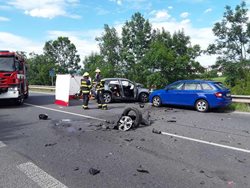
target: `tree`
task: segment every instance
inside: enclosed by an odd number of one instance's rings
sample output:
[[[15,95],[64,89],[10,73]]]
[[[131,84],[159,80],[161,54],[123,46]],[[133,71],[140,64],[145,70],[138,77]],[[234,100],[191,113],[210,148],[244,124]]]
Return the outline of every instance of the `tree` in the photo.
[[[44,51],[44,55],[51,61],[55,63],[56,65],[56,72],[59,73],[76,73],[80,68],[79,64],[80,60],[80,58],[78,54],[75,45],[67,38],[69,37],[59,37],[55,40],[47,41],[43,49]]]
[[[218,22],[214,25],[213,30],[214,34],[217,38],[214,44],[210,44],[207,50],[208,54],[218,54],[219,56],[216,63],[217,68],[221,70],[225,73],[226,77],[226,82],[233,87],[238,79],[244,79],[244,74],[242,74],[246,68],[249,70],[249,61],[245,61],[249,59],[250,45],[250,24],[248,20],[247,14],[248,10],[246,7],[246,3],[243,1],[241,4],[236,6],[235,10],[232,10],[230,6],[226,6],[222,21]]]
[[[158,87],[162,87],[171,82],[182,79],[187,79],[196,78],[199,73],[205,70],[203,68],[195,59],[199,55],[201,51],[198,45],[191,46],[190,37],[186,36],[183,31],[175,32],[171,37],[171,34],[163,29],[161,33],[159,30],[156,33],[148,51],[143,59],[143,64],[147,66],[147,71],[148,71],[146,80],[148,85],[155,85]]]
[[[32,53],[28,59],[27,61],[29,66],[28,71],[28,76],[29,82],[30,84],[41,85],[51,85],[51,78],[49,75],[49,70],[50,70],[55,67],[55,64],[48,59],[45,55],[40,55]]]
[[[116,29],[112,27],[111,29],[106,23],[104,26],[104,34],[102,34],[102,36],[95,39],[99,42],[100,52],[100,54],[103,58],[103,63],[107,64],[105,65],[109,67],[110,67],[109,73],[109,77],[115,77],[119,75],[121,75],[120,64],[120,59],[121,45],[120,40],[117,33]]]
[[[122,29],[122,52],[123,71],[126,77],[127,77],[136,81],[140,81],[142,69],[141,71],[141,68],[145,67],[137,64],[141,63],[141,61],[148,49],[151,41],[152,35],[151,30],[151,26],[148,20],[145,20],[141,14],[139,13],[135,13],[132,17],[131,21],[126,21],[126,22]]]
[[[82,75],[84,72],[88,72],[92,78],[93,76],[94,78],[96,68],[99,68],[101,71],[103,77],[110,77],[110,70],[112,70],[111,64],[110,66],[106,66],[108,65],[102,60],[104,59],[103,56],[100,55],[95,53],[93,53],[89,56],[84,58],[86,59],[83,60],[84,69],[82,71]]]

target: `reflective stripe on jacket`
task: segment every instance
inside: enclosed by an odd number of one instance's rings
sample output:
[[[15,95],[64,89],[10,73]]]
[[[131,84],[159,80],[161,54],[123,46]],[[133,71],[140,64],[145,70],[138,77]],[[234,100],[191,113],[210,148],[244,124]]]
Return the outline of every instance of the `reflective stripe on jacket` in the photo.
[[[91,85],[90,81],[87,79],[81,79],[81,90],[83,94],[89,94],[90,93]]]
[[[93,86],[95,87],[97,91],[100,90],[104,90],[104,86],[105,82],[102,78],[101,80],[101,76],[97,76],[94,80],[93,82]]]

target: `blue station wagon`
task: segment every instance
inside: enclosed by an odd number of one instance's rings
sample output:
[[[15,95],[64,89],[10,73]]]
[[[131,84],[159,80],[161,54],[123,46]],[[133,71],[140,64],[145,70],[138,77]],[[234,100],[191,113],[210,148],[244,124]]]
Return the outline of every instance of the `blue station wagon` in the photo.
[[[191,106],[195,107],[197,111],[201,112],[205,112],[213,108],[218,108],[225,107],[232,103],[232,99],[231,97],[230,90],[223,85],[222,83],[214,81],[196,80],[181,80],[173,83],[165,87],[165,89],[157,90],[153,91],[149,96],[149,100],[154,106],[158,107],[164,104],[175,105],[187,106]]]

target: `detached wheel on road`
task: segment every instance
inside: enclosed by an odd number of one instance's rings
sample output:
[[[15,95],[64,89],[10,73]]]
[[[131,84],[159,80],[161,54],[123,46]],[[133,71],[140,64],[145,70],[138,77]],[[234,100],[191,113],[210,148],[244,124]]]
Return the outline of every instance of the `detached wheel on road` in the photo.
[[[153,106],[157,107],[161,106],[162,103],[160,97],[159,96],[155,96],[155,98],[154,96],[152,102]]]
[[[110,93],[108,92],[104,92],[103,96],[105,103],[111,103],[112,99],[112,97]]]
[[[207,112],[209,108],[209,105],[207,101],[203,99],[199,99],[199,101],[198,99],[195,105],[196,110],[200,112]]]
[[[139,96],[139,101],[143,103],[144,103],[148,102],[149,98],[149,95],[146,93],[141,93]]]
[[[129,107],[125,109],[122,114],[122,118],[124,116],[128,116],[132,119],[133,123],[132,128],[137,128],[141,123],[142,119],[142,115],[140,111],[137,108]]]
[[[127,131],[132,128],[133,124],[134,124],[133,119],[129,116],[122,116],[119,121],[118,124],[118,129],[122,131]]]

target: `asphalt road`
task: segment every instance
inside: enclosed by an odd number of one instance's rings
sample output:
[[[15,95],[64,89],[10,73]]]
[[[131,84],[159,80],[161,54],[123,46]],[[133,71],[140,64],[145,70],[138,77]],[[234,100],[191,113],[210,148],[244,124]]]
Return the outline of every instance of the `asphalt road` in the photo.
[[[222,187],[231,187],[250,188],[250,115],[246,114],[214,111],[207,113],[199,113],[191,109],[185,109],[168,107],[154,108],[148,104],[141,108],[135,103],[117,103],[109,104],[109,111],[98,110],[95,101],[90,101],[90,110],[85,111],[80,108],[81,101],[73,101],[70,107],[61,107],[53,104],[54,96],[46,94],[33,93],[23,106],[18,107],[1,101],[0,108],[0,187],[6,188],[65,187],[73,188],[98,187],[149,187],[177,188]],[[139,107],[145,117],[147,116],[153,123],[149,126],[141,126],[136,129],[125,132],[106,128],[114,122],[118,119],[124,108],[130,106]],[[49,120],[39,120],[38,115],[45,112],[49,116]],[[99,169],[99,173],[95,175],[89,173],[90,168]],[[163,134],[152,134],[152,128],[163,131]],[[107,119],[111,124],[104,123]]]

